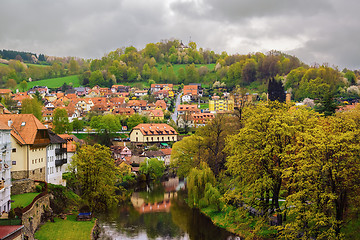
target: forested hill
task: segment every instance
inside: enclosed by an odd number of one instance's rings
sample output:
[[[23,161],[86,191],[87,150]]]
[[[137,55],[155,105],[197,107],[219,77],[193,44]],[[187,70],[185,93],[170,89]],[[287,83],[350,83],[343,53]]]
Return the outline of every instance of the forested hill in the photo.
[[[277,51],[272,51],[265,53],[260,52],[243,55],[238,54],[216,53],[212,50],[199,48],[194,41],[186,44],[176,40],[166,40],[156,43],[149,43],[142,50],[134,47],[119,48],[106,54],[100,59],[87,60],[76,58],[60,58],[43,56],[50,66],[41,68],[34,66],[21,67],[15,63],[5,66],[0,64],[0,79],[4,87],[9,79],[14,79],[18,83],[30,77],[34,80],[70,75],[80,74],[80,83],[85,86],[93,86],[97,85],[109,87],[114,84],[130,84],[140,87],[148,86],[152,82],[161,83],[186,84],[192,82],[203,83],[206,87],[211,87],[216,83],[231,90],[236,86],[247,88],[249,92],[256,92],[260,94],[267,91],[267,84],[269,79],[274,78],[282,81],[287,91],[291,91],[295,100],[301,100],[305,98],[318,98],[320,94],[326,92],[348,98],[357,98],[359,94],[359,89],[357,85],[358,71],[352,71],[345,69],[343,71],[324,65],[309,66],[300,61],[297,57],[288,55]],[[8,56],[12,51],[7,51]],[[9,60],[13,62],[18,60]],[[4,54],[4,50],[0,53]]]

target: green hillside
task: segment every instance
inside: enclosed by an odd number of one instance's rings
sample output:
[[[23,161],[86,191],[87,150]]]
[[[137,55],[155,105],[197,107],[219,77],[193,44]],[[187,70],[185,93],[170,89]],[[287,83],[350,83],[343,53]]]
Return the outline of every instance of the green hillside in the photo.
[[[35,86],[46,86],[49,88],[56,88],[60,87],[65,83],[69,85],[71,84],[71,85],[75,87],[79,87],[80,86],[79,79],[79,75],[71,75],[73,76],[69,76],[57,78],[47,79],[30,82],[28,82],[28,86],[27,90]],[[20,89],[19,85],[18,84],[17,88]]]

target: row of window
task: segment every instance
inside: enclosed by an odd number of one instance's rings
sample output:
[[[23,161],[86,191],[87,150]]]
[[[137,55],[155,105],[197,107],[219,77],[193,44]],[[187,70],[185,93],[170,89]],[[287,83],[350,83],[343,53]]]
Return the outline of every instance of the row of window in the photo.
[[[165,137],[165,140],[164,137],[161,137],[161,141],[175,141],[174,135],[173,137]],[[151,138],[151,141],[154,141],[155,138],[156,141],[160,141],[160,137],[146,137],[146,141],[150,141]]]
[[[41,163],[39,162],[43,162],[43,158],[38,158],[40,159],[34,159],[32,160],[32,164],[36,163],[35,164],[38,162]]]

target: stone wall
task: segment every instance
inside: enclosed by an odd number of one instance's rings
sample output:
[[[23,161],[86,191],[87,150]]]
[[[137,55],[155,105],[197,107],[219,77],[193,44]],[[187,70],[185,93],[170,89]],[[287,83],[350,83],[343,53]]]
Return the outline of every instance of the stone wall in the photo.
[[[30,179],[23,179],[19,180],[13,180],[12,183],[11,191],[11,195],[21,194],[25,193],[34,192],[35,190],[35,185],[34,180]]]
[[[32,170],[29,171],[29,178],[35,180],[43,181],[47,180],[45,178],[45,167],[41,168],[39,168]]]
[[[34,234],[37,229],[41,223],[41,216],[45,211],[50,209],[50,196],[51,195],[47,194],[46,195],[38,199],[29,210],[22,215],[22,223],[24,226],[24,235],[28,237],[29,240],[34,240]]]
[[[17,180],[25,179],[28,178],[28,174],[27,171],[23,170],[25,171],[11,171],[11,178]]]

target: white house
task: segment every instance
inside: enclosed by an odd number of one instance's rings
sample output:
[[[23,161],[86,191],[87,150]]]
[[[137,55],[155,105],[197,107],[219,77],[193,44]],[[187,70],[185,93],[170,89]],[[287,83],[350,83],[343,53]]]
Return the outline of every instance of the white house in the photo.
[[[62,173],[67,171],[66,170],[67,156],[66,141],[51,131],[49,130],[50,143],[47,147],[47,159],[46,178],[46,182],[59,185],[64,185],[64,187],[66,183],[62,178]]]
[[[149,93],[148,92],[147,90],[138,90],[134,92],[134,94],[136,97],[140,97],[145,96]]]
[[[184,95],[181,97],[181,101],[184,102],[191,102],[191,95],[190,95],[186,94],[188,95]]]
[[[11,201],[10,197],[11,191],[11,165],[12,165],[10,156],[11,150],[11,133],[10,135],[11,128],[5,124],[0,122],[0,148],[1,152],[0,159],[0,212],[8,212],[11,208]]]

